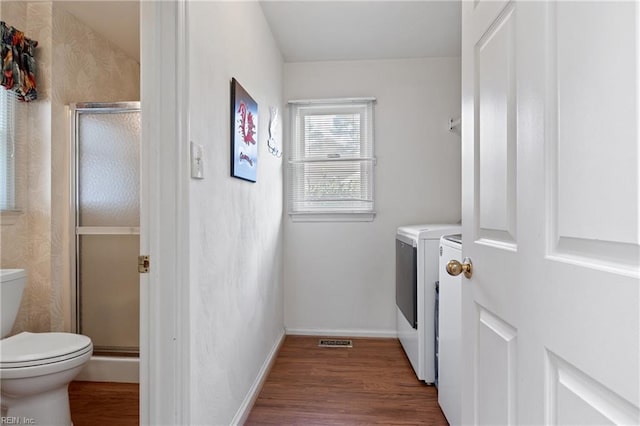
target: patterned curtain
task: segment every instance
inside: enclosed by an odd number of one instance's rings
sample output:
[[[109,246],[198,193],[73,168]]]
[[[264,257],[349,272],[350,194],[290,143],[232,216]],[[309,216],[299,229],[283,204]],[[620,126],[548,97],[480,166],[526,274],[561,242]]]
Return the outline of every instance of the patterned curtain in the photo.
[[[17,30],[13,27],[7,26],[4,22],[0,21],[0,58],[2,69],[1,85],[9,90],[13,90],[18,96],[18,98],[24,101],[31,101],[37,99],[35,71],[36,73],[35,52],[38,42],[25,37],[23,32]]]

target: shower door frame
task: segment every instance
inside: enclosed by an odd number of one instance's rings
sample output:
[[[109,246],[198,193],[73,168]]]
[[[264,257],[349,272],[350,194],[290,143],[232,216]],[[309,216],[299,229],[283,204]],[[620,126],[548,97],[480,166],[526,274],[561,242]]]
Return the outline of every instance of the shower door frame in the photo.
[[[140,235],[140,222],[138,227],[101,227],[79,226],[79,177],[78,173],[79,167],[79,116],[84,113],[117,114],[115,113],[137,112],[141,114],[140,101],[128,101],[126,102],[90,102],[74,103],[69,105],[70,141],[70,151],[69,158],[72,165],[70,169],[70,225],[69,252],[71,255],[70,266],[71,330],[75,333],[80,333],[81,319],[80,299],[81,291],[78,279],[80,275],[80,262],[78,249],[80,237],[84,235]],[[102,347],[98,351],[94,350],[94,354],[124,356],[139,356],[140,349],[140,338],[139,336],[138,350]],[[138,166],[140,171],[141,164],[139,159]],[[138,144],[142,144],[141,138]]]

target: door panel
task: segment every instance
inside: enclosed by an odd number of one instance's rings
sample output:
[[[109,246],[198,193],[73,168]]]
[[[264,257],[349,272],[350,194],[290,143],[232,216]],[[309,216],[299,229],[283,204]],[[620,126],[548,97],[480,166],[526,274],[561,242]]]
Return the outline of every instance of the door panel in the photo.
[[[462,284],[463,328],[463,423],[536,424],[640,424],[640,256],[640,175],[639,168],[640,74],[640,5],[636,2],[481,2],[477,4],[463,2],[462,89],[463,189],[463,256],[473,259],[474,274]],[[490,209],[483,207],[483,201],[498,203]]]
[[[478,163],[477,167],[479,226],[478,235],[488,240],[495,240],[514,243],[516,235],[516,204],[515,191],[516,187],[515,106],[515,45],[514,41],[515,21],[512,7],[508,7],[479,41],[475,48],[476,82],[477,142]]]
[[[550,47],[555,50],[557,90],[557,145],[555,151],[557,156],[558,220],[558,237],[638,244],[638,179],[628,179],[637,168],[638,154],[637,97],[627,92],[636,90],[639,75],[636,63],[637,36],[635,32],[636,6],[633,2],[608,4],[604,7],[598,3],[558,3],[549,6],[549,21],[555,24],[555,38],[551,30]]]
[[[640,415],[637,408],[614,393],[602,384],[592,379],[588,376],[551,352],[547,352],[548,360],[547,388],[549,392],[549,405],[547,411],[547,424],[574,425],[636,424],[637,420]]]
[[[79,239],[79,278],[83,285],[80,294],[80,333],[90,336],[95,347],[100,350],[137,351],[139,344],[139,310],[140,306],[137,261],[139,250],[139,235],[81,235]]]
[[[638,90],[637,43],[635,29],[637,20],[636,5],[630,2],[609,4],[605,7],[598,3],[554,4],[549,7],[550,34],[549,49],[556,53],[550,59],[551,67],[550,92],[558,94],[551,99],[549,108],[554,120],[550,121],[549,158],[551,213],[549,220],[553,227],[550,244],[550,254],[574,263],[578,262],[593,268],[612,268],[626,274],[637,271],[640,257],[638,229],[639,189],[638,179],[629,179],[638,168],[638,96],[628,94]]]
[[[77,121],[78,145],[78,226],[100,226],[139,227],[139,202],[140,196],[139,185],[140,175],[139,171],[140,151],[139,141],[140,129],[140,114],[136,111],[128,112],[124,111],[116,113],[79,113]]]
[[[477,385],[476,389],[477,401],[477,424],[492,425],[502,425],[513,424],[515,420],[516,390],[516,361],[517,353],[515,329],[488,311],[480,307],[478,320],[479,326],[477,354]]]

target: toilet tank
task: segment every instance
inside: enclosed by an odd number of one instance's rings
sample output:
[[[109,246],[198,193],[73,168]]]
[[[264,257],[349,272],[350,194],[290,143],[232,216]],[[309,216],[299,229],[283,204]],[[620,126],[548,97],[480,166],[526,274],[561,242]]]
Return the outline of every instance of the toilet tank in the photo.
[[[4,338],[10,333],[16,318],[20,305],[24,288],[26,283],[26,271],[23,269],[0,269],[0,315],[1,337]]]

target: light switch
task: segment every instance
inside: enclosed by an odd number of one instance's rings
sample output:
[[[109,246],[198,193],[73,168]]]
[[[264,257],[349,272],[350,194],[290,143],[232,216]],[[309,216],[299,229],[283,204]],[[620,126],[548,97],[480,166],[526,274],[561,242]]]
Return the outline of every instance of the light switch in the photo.
[[[191,141],[190,148],[191,170],[191,177],[195,179],[204,179],[203,170],[203,146],[195,143]]]

